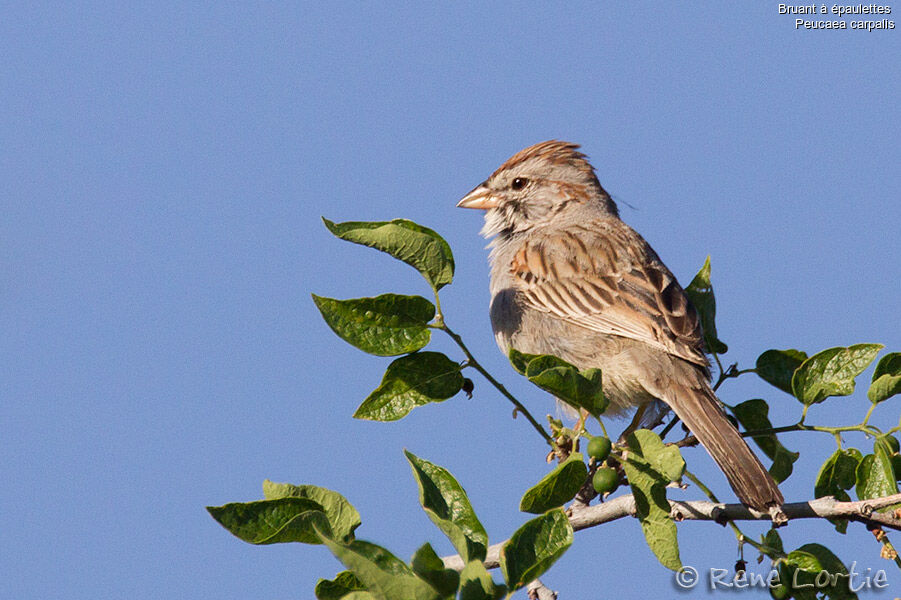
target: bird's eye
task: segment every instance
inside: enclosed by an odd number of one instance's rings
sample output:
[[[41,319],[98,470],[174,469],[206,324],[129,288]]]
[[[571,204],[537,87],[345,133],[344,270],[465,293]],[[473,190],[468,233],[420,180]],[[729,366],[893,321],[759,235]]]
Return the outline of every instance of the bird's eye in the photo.
[[[512,189],[517,191],[522,189],[528,184],[528,179],[519,177],[517,177],[512,181],[511,186]]]

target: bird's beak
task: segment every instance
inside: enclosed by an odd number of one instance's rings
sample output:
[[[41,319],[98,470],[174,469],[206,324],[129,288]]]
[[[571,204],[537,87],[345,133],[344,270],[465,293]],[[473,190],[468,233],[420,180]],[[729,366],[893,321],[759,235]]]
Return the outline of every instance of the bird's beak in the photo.
[[[491,190],[483,183],[478,186],[461,199],[456,206],[462,208],[487,210],[494,208],[499,205],[499,197],[493,194]]]

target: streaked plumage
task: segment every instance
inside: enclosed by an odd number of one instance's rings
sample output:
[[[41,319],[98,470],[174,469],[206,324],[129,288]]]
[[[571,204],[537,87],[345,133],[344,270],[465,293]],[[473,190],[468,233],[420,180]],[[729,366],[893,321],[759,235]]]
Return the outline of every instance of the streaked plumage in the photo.
[[[491,239],[491,319],[498,345],[506,352],[511,346],[522,352],[554,354],[582,368],[598,367],[602,369],[604,392],[610,402],[609,412],[616,413],[657,400],[665,402],[687,425],[720,466],[740,500],[751,507],[776,514],[784,500],[776,484],[723,413],[709,383],[709,373],[698,316],[678,282],[646,241],[619,218],[617,207],[600,184],[591,165],[575,144],[551,140],[526,148],[509,159],[491,177],[467,195],[458,206],[486,210],[483,234]]]

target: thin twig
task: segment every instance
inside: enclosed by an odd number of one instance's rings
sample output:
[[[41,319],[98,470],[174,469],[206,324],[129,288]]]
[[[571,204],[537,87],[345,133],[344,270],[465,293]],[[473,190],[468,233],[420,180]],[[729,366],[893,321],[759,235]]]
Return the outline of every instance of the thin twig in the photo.
[[[670,421],[661,431],[659,435],[660,439],[665,439],[666,436],[672,429],[680,420],[678,416],[673,413],[673,417]]]
[[[521,403],[476,360],[459,335],[450,329],[447,324],[442,321],[433,326],[448,334],[461,349],[467,357],[467,365],[473,367],[516,407],[517,412],[522,413],[532,425],[548,443],[552,443],[552,438]]]
[[[759,437],[781,433],[800,431],[817,431],[834,435],[845,432],[858,431],[865,433],[878,434],[878,430],[872,426],[861,424],[849,426],[834,427],[806,425],[801,422],[791,425],[770,428],[739,432],[742,437]],[[698,439],[693,435],[689,435],[679,441],[674,443],[677,447],[686,447],[698,445]]]
[[[713,492],[698,478],[691,472],[685,469],[684,476],[694,483],[708,498],[712,503],[719,503],[718,499]],[[741,542],[745,538],[744,534],[733,520],[723,521],[723,523],[727,523],[733,531],[738,541]]]

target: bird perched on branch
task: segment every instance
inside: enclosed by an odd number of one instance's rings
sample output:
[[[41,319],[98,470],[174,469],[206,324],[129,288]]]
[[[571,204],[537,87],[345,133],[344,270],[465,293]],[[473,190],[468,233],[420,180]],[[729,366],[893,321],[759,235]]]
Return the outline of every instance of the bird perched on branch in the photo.
[[[491,239],[491,319],[497,342],[506,354],[511,347],[523,353],[556,355],[581,369],[601,368],[604,393],[609,402],[608,413],[616,413],[662,401],[683,421],[721,468],[741,502],[778,520],[784,499],[776,483],[726,417],[710,385],[710,375],[698,315],[679,283],[645,240],[620,219],[617,206],[598,181],[594,169],[575,144],[552,140],[529,147],[514,155],[459,202],[458,207],[485,210],[485,223],[481,233]]]

